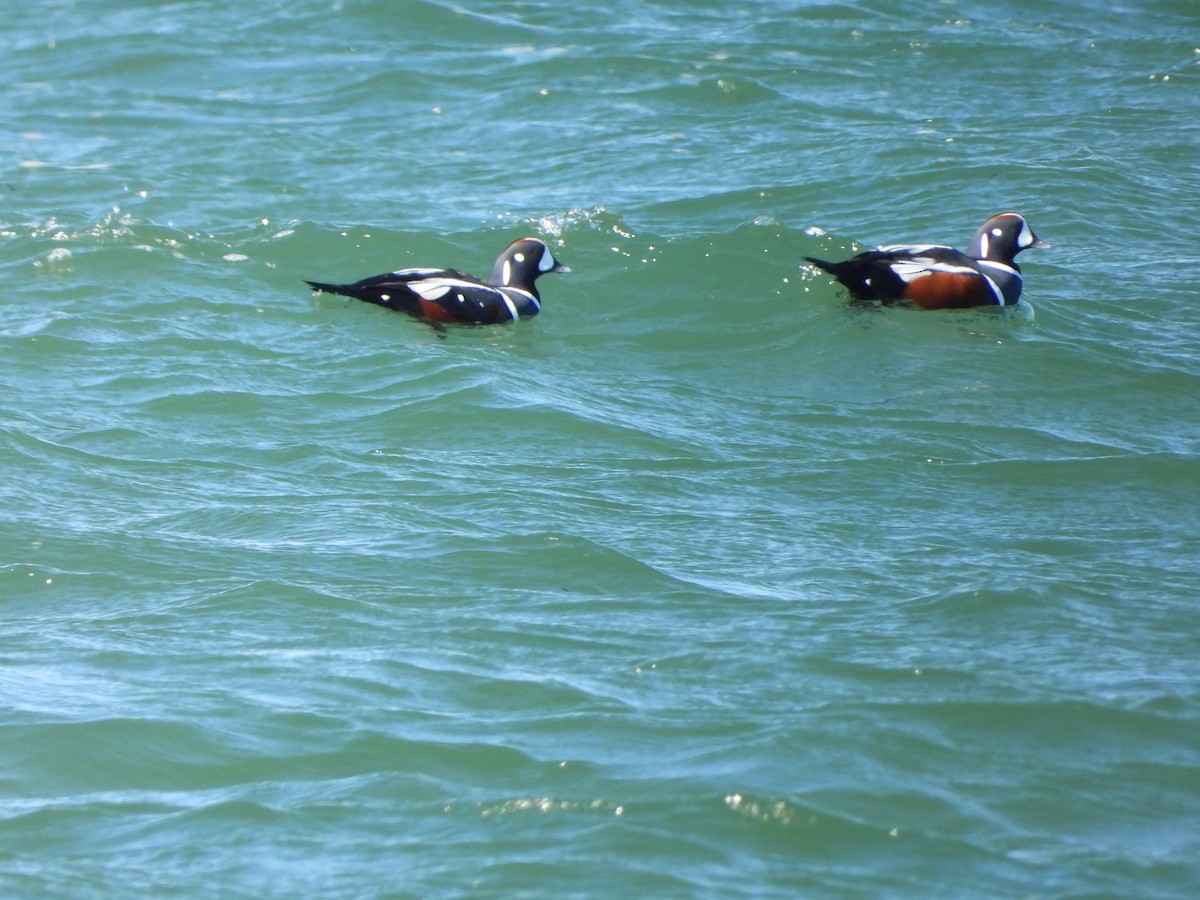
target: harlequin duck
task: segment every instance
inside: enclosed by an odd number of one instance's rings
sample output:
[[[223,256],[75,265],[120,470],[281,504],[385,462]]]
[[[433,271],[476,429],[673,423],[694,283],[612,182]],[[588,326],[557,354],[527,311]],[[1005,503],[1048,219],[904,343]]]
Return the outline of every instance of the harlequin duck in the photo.
[[[544,242],[536,238],[524,238],[511,243],[499,256],[487,281],[454,269],[410,268],[368,278],[352,284],[339,285],[316,282],[306,282],[316,291],[345,295],[400,311],[438,324],[449,323],[493,324],[511,321],[519,317],[536,315],[540,309],[540,297],[535,286],[536,279],[546,273],[570,271],[568,267],[558,262]]]
[[[1037,238],[1021,215],[1009,212],[994,216],[980,226],[967,252],[940,245],[908,245],[888,246],[863,253],[843,262],[830,262],[806,256],[812,264],[827,271],[848,288],[855,299],[880,300],[887,303],[905,299],[925,309],[963,308],[992,305],[1013,306],[1019,301],[1022,287],[1020,271],[1013,259],[1025,248],[1048,248],[1049,244]]]

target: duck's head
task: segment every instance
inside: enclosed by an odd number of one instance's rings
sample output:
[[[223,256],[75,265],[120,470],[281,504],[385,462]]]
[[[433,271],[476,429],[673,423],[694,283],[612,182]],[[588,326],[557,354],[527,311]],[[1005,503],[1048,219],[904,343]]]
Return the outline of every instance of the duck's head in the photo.
[[[985,259],[1011,265],[1016,255],[1024,249],[1033,248],[1047,248],[1051,245],[1038,238],[1032,231],[1024,217],[1014,212],[1008,212],[991,217],[977,230],[967,254],[977,259]]]
[[[531,237],[516,240],[506,248],[497,259],[489,280],[491,284],[504,287],[514,287],[530,290],[539,276],[550,273],[565,273],[570,271],[569,267],[556,260],[547,244],[540,239]]]

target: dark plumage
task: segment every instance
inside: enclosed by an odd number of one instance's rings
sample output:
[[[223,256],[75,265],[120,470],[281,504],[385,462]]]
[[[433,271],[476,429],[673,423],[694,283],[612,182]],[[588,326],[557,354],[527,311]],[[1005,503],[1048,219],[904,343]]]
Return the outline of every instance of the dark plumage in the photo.
[[[538,276],[553,272],[569,272],[569,268],[557,261],[545,243],[537,238],[524,238],[511,243],[497,259],[490,276],[486,281],[454,269],[410,268],[372,277],[348,285],[307,281],[314,290],[353,297],[437,323],[495,324],[537,314],[540,309],[540,297],[534,285]]]
[[[830,262],[806,256],[809,262],[833,275],[857,299],[891,302],[905,299],[925,309],[963,308],[992,305],[1014,306],[1020,298],[1022,286],[1020,271],[1014,260],[1018,253],[1030,247],[1043,248],[1051,246],[1036,237],[1023,217],[1015,213],[1004,213],[988,219],[979,229],[966,253],[942,245],[907,245],[889,246],[860,254],[843,262]]]

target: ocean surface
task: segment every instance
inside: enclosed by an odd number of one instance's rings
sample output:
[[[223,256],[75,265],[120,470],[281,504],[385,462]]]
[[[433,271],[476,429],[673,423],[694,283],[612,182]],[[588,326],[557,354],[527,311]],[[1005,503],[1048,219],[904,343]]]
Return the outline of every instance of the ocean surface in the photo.
[[[4,897],[650,898],[1194,898],[1200,890],[1200,15],[1195,0],[956,2],[941,0],[495,2],[30,0],[7,9],[0,47],[0,615],[0,891]],[[985,217],[1018,210],[1053,248],[1022,254],[1026,302],[1019,310],[939,313],[857,306],[804,261],[900,242],[966,244]],[[348,281],[406,266],[451,266],[486,275],[500,249],[522,235],[540,235],[574,272],[542,279],[543,314],[504,327],[435,329],[397,313],[307,289],[303,279]]]

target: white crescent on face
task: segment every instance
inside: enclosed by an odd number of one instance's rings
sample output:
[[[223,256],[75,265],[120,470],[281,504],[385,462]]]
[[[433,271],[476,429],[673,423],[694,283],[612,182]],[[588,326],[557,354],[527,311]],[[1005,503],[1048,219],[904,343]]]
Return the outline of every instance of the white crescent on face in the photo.
[[[1020,248],[1028,248],[1034,244],[1035,238],[1031,230],[1026,222],[1022,219],[1021,229],[1017,238],[1017,243]]]

